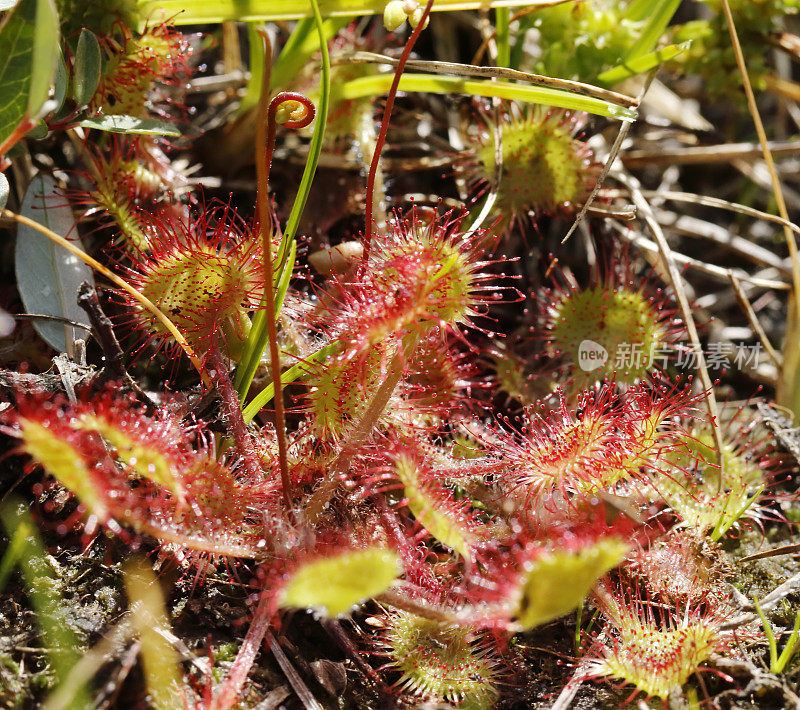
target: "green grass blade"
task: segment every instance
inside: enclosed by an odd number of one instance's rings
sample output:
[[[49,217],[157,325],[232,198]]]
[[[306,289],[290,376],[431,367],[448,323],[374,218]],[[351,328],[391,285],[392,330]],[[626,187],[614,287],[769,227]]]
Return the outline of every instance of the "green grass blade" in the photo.
[[[309,147],[308,156],[296,198],[289,216],[283,238],[289,240],[294,238],[311,186],[321,154],[330,101],[330,59],[327,46],[327,37],[325,33],[325,27],[321,16],[317,0],[311,0],[314,10],[322,61],[320,89],[320,98],[314,131]]]
[[[281,382],[284,386],[293,382],[310,370],[312,364],[325,358],[334,352],[340,343],[336,341],[316,351],[302,361],[287,369],[281,376]],[[270,384],[260,391],[243,410],[243,418],[246,423],[250,422],[262,408],[274,398],[274,386]]]
[[[294,20],[314,16],[309,0],[207,0],[203,2],[188,2],[184,0],[139,0],[140,16],[144,18],[157,11],[164,11],[167,17],[173,17],[177,25],[213,23],[228,21]],[[383,13],[387,0],[319,0],[319,12],[326,17],[350,17]],[[546,7],[553,4],[551,0],[539,3],[522,0],[436,0],[432,11],[476,10],[503,7]]]
[[[598,76],[598,81],[603,84],[612,85],[630,77],[647,71],[681,54],[689,49],[692,43],[688,41],[680,44],[669,45],[661,49],[622,63],[604,72]]]
[[[257,105],[263,80],[265,61],[265,49],[264,42],[258,32],[259,23],[250,21],[247,25],[247,34],[249,49],[249,68],[250,76],[247,82],[245,94],[237,111],[239,114],[243,113]]]
[[[301,69],[308,63],[310,59],[320,48],[320,40],[317,32],[312,32],[315,28],[315,22],[313,18],[308,18],[299,21],[275,63],[272,70],[271,89],[277,90],[286,88]],[[348,24],[350,18],[342,17],[323,20],[322,29],[326,42],[335,36],[344,27]]]
[[[187,706],[179,699],[182,677],[179,657],[174,647],[162,634],[171,630],[162,591],[153,569],[140,559],[134,558],[126,562],[123,569],[126,590],[131,609],[130,620],[139,638],[142,670],[149,697],[149,707],[155,710],[178,710]]]
[[[634,121],[637,115],[635,110],[620,106],[612,102],[555,89],[496,81],[467,80],[459,78],[425,74],[406,74],[400,79],[399,90],[404,91],[411,91],[441,94],[465,94],[500,98],[581,111],[625,121]],[[379,75],[358,78],[348,82],[339,87],[339,96],[343,99],[355,99],[387,93],[392,81],[392,75]]]
[[[49,661],[55,673],[57,683],[63,682],[71,668],[78,660],[80,651],[78,642],[66,621],[66,610],[56,590],[58,584],[34,524],[24,504],[17,501],[4,504],[0,510],[0,519],[8,535],[12,540],[21,535],[26,541],[19,557],[19,566],[26,584],[28,597],[40,628],[43,644],[48,650]],[[69,707],[77,710],[92,707],[84,688],[72,690],[72,701]]]
[[[776,662],[775,667],[769,670],[774,673],[782,673],[793,655],[798,642],[798,634],[800,634],[800,611],[796,615],[793,629],[789,638],[784,648]]]
[[[777,661],[777,645],[771,623],[767,619],[758,602],[757,599],[753,598],[753,602],[757,613],[761,621],[764,632],[768,642],[770,658],[770,668],[773,669]]]
[[[680,4],[681,0],[648,0],[649,10],[649,18],[639,38],[628,51],[625,61],[629,61],[647,54],[654,49]]]
[[[275,62],[271,74],[271,90],[275,91],[287,88],[295,76],[308,62],[315,52],[319,50],[319,40],[317,34],[312,32],[315,28],[314,18],[305,18],[298,22]],[[260,23],[252,22],[248,24],[248,37],[250,44],[250,68],[251,76],[248,82],[245,96],[238,110],[239,114],[257,105],[263,79],[264,63],[264,45],[256,29]],[[323,21],[324,34],[329,41],[349,22],[349,18],[341,17]]]
[[[280,313],[289,285],[294,268],[297,246],[296,241],[292,239],[288,258],[283,260],[277,281],[277,285],[275,297],[275,308],[276,316]]]
[[[9,543],[0,563],[0,591],[4,588],[9,576],[24,553],[27,545],[27,537],[30,532],[26,525],[18,525],[11,535]]]
[[[496,41],[498,54],[497,57],[497,65],[501,67],[510,67],[511,55],[509,17],[509,8],[498,8],[495,15],[496,19]]]
[[[294,267],[295,246],[293,241],[311,186],[321,152],[328,112],[330,93],[330,60],[327,45],[326,29],[316,0],[310,0],[314,11],[314,23],[317,29],[317,38],[322,57],[322,67],[320,89],[320,99],[307,160],[298,191],[283,235],[279,254],[289,253],[290,257],[281,267],[283,276],[288,280]],[[262,308],[254,316],[252,328],[245,343],[242,356],[234,380],[234,386],[242,402],[250,386],[262,355],[267,346],[266,312]]]

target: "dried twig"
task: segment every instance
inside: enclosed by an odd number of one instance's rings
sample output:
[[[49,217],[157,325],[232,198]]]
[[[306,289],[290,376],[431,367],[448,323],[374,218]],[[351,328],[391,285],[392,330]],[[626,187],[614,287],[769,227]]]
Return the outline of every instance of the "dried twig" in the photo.
[[[769,611],[788,595],[800,588],[800,573],[796,573],[759,601],[759,606],[763,612]],[[751,623],[759,618],[757,614],[753,613],[748,613],[733,618],[721,625],[721,630],[727,630]]]
[[[763,124],[758,109],[746,66],[746,61],[743,54],[728,0],[721,0],[721,6],[726,19],[738,67],[740,72],[749,110],[754,123],[765,162],[769,171],[774,195],[780,215],[786,223],[790,222],[781,184]],[[784,225],[784,233],[790,256],[792,260],[792,275],[796,321],[800,324],[800,257],[795,239],[790,229]]]
[[[705,146],[694,146],[682,148],[658,150],[634,150],[626,153],[621,159],[627,169],[636,169],[654,166],[698,164],[726,162],[731,162],[738,159],[750,160],[762,157],[763,152],[759,145],[750,142],[718,144]],[[770,151],[774,156],[785,157],[796,155],[800,152],[800,141],[774,141],[767,144]]]
[[[717,454],[718,464],[720,468],[719,485],[722,486],[724,477],[723,464],[724,443],[719,425],[719,413],[711,379],[708,373],[705,357],[687,296],[670,248],[649,204],[640,191],[640,186],[637,180],[619,170],[616,177],[630,189],[632,198],[638,210],[654,237],[671,287],[676,297],[690,341],[697,352],[697,368],[711,422],[712,433]]]
[[[305,684],[299,674],[289,660],[272,634],[267,632],[265,636],[265,640],[289,683],[306,710],[324,710]]]
[[[780,372],[783,363],[783,359],[780,354],[776,352],[756,315],[748,298],[741,286],[740,280],[733,272],[729,270],[729,277],[735,293],[738,302],[748,319],[753,330],[770,358]]]
[[[623,143],[629,132],[632,122],[623,121],[621,125],[604,164],[600,174],[588,197],[585,201],[575,220],[565,236],[562,240],[562,244],[566,243],[571,236],[585,218],[586,214],[608,175],[621,149]],[[655,69],[648,74],[637,100],[637,106],[644,97],[655,76]]]
[[[59,316],[48,315],[44,314],[33,314],[27,313],[19,314],[11,313],[9,314],[14,320],[29,321],[35,321],[39,320],[49,322],[55,322],[88,331],[93,330],[90,326]]]
[[[627,107],[635,108],[639,103],[638,99],[617,92],[581,82],[557,78],[495,66],[479,66],[441,61],[408,60],[405,68],[435,73],[490,78],[506,79],[579,93]],[[397,67],[399,59],[376,53],[359,51],[341,58],[335,63],[371,63],[386,64]]]
[[[129,387],[151,412],[157,408],[156,404],[129,374],[124,366],[124,354],[113,330],[113,324],[101,308],[95,287],[85,280],[79,287],[77,303],[86,312],[91,324],[91,329],[103,353],[105,368],[100,380],[119,380]]]
[[[791,277],[791,269],[789,264],[772,250],[762,247],[750,240],[736,235],[721,225],[684,214],[679,215],[673,212],[665,210],[657,210],[656,215],[660,224],[675,233],[694,238],[708,239],[740,257],[759,265],[775,269],[787,277]]]
[[[691,267],[724,281],[729,281],[729,271],[733,271],[740,280],[760,288],[784,291],[791,289],[791,285],[782,281],[763,278],[756,276],[752,276],[741,270],[731,270],[716,266],[693,258],[672,250],[672,257],[677,264]],[[659,250],[657,244],[639,234],[632,232],[629,227],[612,221],[611,223],[617,231],[620,237],[649,253],[658,254]]]
[[[224,710],[235,703],[258,653],[262,641],[267,633],[272,618],[271,600],[269,594],[263,593],[261,597],[250,626],[230,669],[229,674],[218,694],[211,703],[210,710]]]
[[[788,222],[781,217],[744,205],[713,197],[677,191],[655,190],[641,190],[642,194],[647,198],[658,198],[671,201],[684,202],[723,209],[779,224],[790,229],[796,233],[800,234],[800,227],[791,222]],[[627,196],[627,191],[606,189],[603,194],[609,197]]]

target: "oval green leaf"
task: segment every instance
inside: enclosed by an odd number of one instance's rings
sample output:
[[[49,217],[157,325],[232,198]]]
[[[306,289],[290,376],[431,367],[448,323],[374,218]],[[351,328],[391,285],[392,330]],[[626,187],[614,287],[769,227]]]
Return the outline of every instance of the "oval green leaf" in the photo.
[[[294,572],[283,590],[280,606],[286,608],[312,608],[327,616],[336,616],[345,613],[357,605],[383,592],[392,584],[402,571],[401,561],[396,553],[382,548],[368,548],[360,550],[350,550],[331,556],[313,560],[301,566]]]
[[[91,119],[86,119],[80,122],[81,127],[99,130],[114,133],[142,135],[157,135],[179,137],[180,133],[175,127],[167,123],[151,119],[144,119],[126,115],[107,115]]]
[[[56,105],[54,109],[55,112],[59,111],[63,106],[66,96],[69,80],[68,74],[62,52],[59,50],[54,82],[54,101]]]
[[[36,4],[35,19],[35,31],[33,37],[33,53],[27,109],[28,116],[37,116],[49,95],[56,69],[59,52],[60,36],[58,14],[53,0],[38,0]],[[21,0],[20,4],[14,12],[18,12],[23,3],[30,0]]]
[[[535,560],[523,580],[514,616],[521,627],[527,630],[562,616],[578,606],[598,579],[621,562],[627,554],[629,546],[621,540],[611,538],[599,541],[576,552],[560,551],[545,554]]]
[[[101,52],[97,38],[89,29],[83,29],[79,38],[76,51],[74,63],[73,91],[72,96],[79,105],[83,106],[88,104],[94,95],[100,80],[101,72]]]
[[[77,291],[83,281],[93,282],[92,270],[77,257],[69,253],[33,228],[21,224],[18,229],[15,257],[17,284],[26,312],[59,317],[81,323],[86,323],[86,315],[77,304]],[[64,198],[56,193],[56,182],[48,176],[38,175],[32,180],[23,200],[21,214],[47,227],[58,234],[73,240],[77,240],[77,229],[72,211]],[[59,351],[67,351],[67,345],[85,333],[62,323],[34,320],[34,328],[47,343]]]

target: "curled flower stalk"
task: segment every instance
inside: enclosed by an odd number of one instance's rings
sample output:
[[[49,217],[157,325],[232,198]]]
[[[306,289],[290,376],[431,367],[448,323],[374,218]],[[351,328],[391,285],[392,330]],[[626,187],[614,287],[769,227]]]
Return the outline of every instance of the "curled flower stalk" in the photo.
[[[654,216],[625,173],[644,160],[621,153],[608,209],[585,210],[599,173],[592,150],[613,133],[605,119],[540,107],[538,101],[592,110],[615,121],[635,100],[579,82],[519,73],[537,62],[572,73],[589,55],[636,69],[676,52],[654,36],[675,2],[589,0],[511,12],[494,7],[481,28],[494,67],[425,62],[425,54],[447,28],[430,10],[450,8],[451,0],[390,0],[383,17],[354,22],[341,34],[343,6],[312,0],[297,23],[247,31],[251,78],[244,87],[242,32],[226,21],[220,44],[151,19],[137,32],[107,20],[117,7],[132,22],[129,2],[113,0],[82,9],[70,0],[19,0],[15,8],[66,8],[65,27],[86,21],[96,29],[65,38],[49,123],[26,136],[35,167],[67,182],[61,193],[74,199],[83,246],[53,225],[62,217],[22,184],[19,159],[0,186],[3,216],[23,228],[16,237],[19,294],[35,236],[92,266],[105,280],[79,287],[91,326],[84,363],[57,357],[58,374],[0,371],[0,460],[19,460],[17,491],[43,528],[43,541],[60,565],[122,563],[132,554],[150,556],[170,587],[177,634],[208,613],[224,612],[224,634],[208,636],[208,661],[177,668],[177,698],[196,708],[256,707],[265,702],[258,676],[275,660],[299,703],[309,708],[338,696],[346,706],[378,705],[393,694],[400,705],[449,704],[464,710],[546,703],[537,661],[536,630],[581,654],[572,683],[602,679],[654,700],[691,693],[720,655],[738,661],[738,641],[764,651],[763,638],[730,585],[762,600],[778,623],[777,593],[761,588],[765,557],[794,551],[771,536],[798,513],[793,479],[782,480],[774,439],[794,453],[794,424],[759,405],[768,433],[749,404],[724,406],[721,422],[706,421],[697,404],[714,389],[699,393],[672,354],[688,352],[671,293],[686,299],[667,252],[672,293],[636,249],[651,248],[616,219],[645,220],[663,247],[661,213]],[[0,362],[18,355],[6,348],[9,316],[61,327],[64,317],[41,313],[28,298],[0,311]],[[775,306],[788,285],[753,276],[753,287],[776,286],[755,302],[737,289],[750,324]],[[613,148],[648,150],[667,133],[653,121],[646,131],[621,132]],[[476,99],[436,98],[449,87],[498,97],[491,119]],[[103,601],[71,569],[57,579],[82,591],[63,600]],[[177,95],[188,104],[178,138],[164,122]],[[45,364],[50,354],[29,328],[17,343]],[[563,229],[579,209],[583,240],[563,248]],[[755,245],[741,252],[772,268],[783,258]],[[726,337],[738,327],[720,291],[710,312],[725,306]],[[9,529],[10,550],[27,554],[26,533]],[[191,44],[201,76],[185,86]],[[724,201],[692,198],[692,210],[719,209]],[[719,378],[744,400],[741,384],[728,369]],[[765,548],[754,552],[751,525],[764,527]],[[740,267],[732,262],[705,267],[711,278]],[[526,55],[537,32],[548,40],[537,57]],[[344,681],[331,640],[352,664]],[[765,213],[724,202],[740,219]],[[614,58],[632,39],[644,55]],[[657,192],[665,203],[691,200],[687,193]],[[255,160],[255,189],[242,156],[236,144]],[[153,688],[136,688],[135,704],[158,695]],[[773,377],[762,364],[747,369],[747,377]],[[282,204],[303,169],[293,207]],[[79,289],[63,278],[62,305]],[[10,555],[0,563],[0,589],[8,580]],[[381,123],[374,112],[391,80]],[[429,70],[471,77],[440,81]],[[399,56],[393,78],[377,75]],[[707,689],[717,693],[728,680],[719,675]],[[720,152],[677,148],[678,156]],[[712,428],[721,424],[723,445],[717,448]],[[457,47],[481,38],[467,32]],[[362,51],[385,46],[388,57]],[[321,652],[307,668],[308,648]]]
[[[272,250],[272,224],[268,203],[268,182],[275,142],[275,135],[279,111],[283,107],[285,112],[282,116],[283,124],[290,128],[302,128],[313,120],[315,113],[314,105],[304,95],[291,92],[282,92],[268,102],[271,71],[271,46],[266,30],[259,33],[264,38],[267,58],[259,104],[258,114],[260,118],[256,142],[256,162],[258,189],[256,206],[260,224],[263,261],[263,278],[264,294],[260,306],[264,310],[274,394],[276,430],[281,477],[285,504],[290,515],[294,516],[291,500],[291,485],[288,468],[286,448],[286,422],[282,395],[281,366],[278,346],[277,325],[275,307],[275,267]]]

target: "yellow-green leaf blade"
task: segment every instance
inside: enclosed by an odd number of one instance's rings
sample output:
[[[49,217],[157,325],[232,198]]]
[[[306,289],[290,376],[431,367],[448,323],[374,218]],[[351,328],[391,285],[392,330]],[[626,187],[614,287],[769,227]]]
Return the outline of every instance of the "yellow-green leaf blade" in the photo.
[[[560,551],[547,553],[535,560],[522,585],[515,616],[521,628],[529,629],[557,618],[577,607],[598,579],[619,564],[628,552],[628,545],[621,540],[610,538],[590,545],[576,552]]]
[[[469,80],[453,77],[425,74],[404,74],[400,80],[399,90],[444,94],[461,94],[499,98],[586,112],[626,121],[636,120],[637,113],[633,110],[608,101],[555,89],[518,84],[502,81],[491,81]],[[357,78],[342,85],[339,89],[340,98],[347,100],[379,95],[388,92],[393,79],[392,75],[378,75]]]
[[[29,455],[37,463],[43,466],[45,470],[73,492],[87,508],[101,520],[106,520],[109,516],[107,504],[100,493],[95,489],[91,472],[79,451],[69,443],[60,439],[47,427],[33,420],[20,417],[19,422],[21,444],[20,449]]]
[[[396,580],[402,570],[401,561],[395,552],[381,548],[368,548],[361,550],[349,550],[335,555],[314,560],[300,566],[291,577],[282,592],[280,606],[286,608],[314,608],[329,617],[344,614],[354,606],[383,592]]]
[[[294,20],[312,16],[312,9],[308,0],[216,0],[188,3],[184,0],[144,0],[140,2],[141,17],[147,17],[155,11],[163,12],[166,17],[173,17],[176,24],[195,24],[231,21]],[[320,0],[320,13],[325,17],[343,17],[382,14],[387,0]],[[476,10],[493,7],[545,7],[552,4],[552,0],[539,3],[522,0],[437,0],[433,6],[432,11]]]

